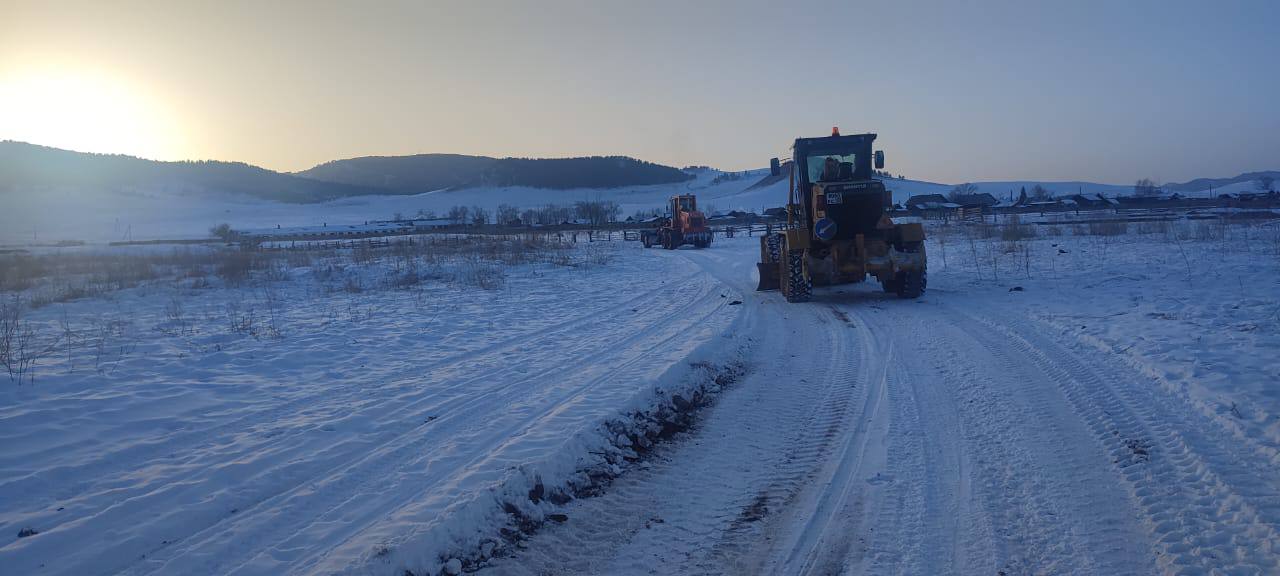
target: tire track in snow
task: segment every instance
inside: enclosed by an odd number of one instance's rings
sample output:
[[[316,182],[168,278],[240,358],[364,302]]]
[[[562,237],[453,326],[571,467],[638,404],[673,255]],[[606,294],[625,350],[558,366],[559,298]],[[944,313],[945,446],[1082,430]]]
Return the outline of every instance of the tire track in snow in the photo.
[[[1214,445],[1211,438],[1195,438],[1207,429],[1188,419],[1189,411],[1170,406],[1170,399],[1154,393],[1150,384],[1099,356],[1102,366],[1085,364],[1070,352],[1026,326],[1003,326],[987,319],[969,317],[1003,336],[1020,354],[1030,359],[1057,385],[1080,418],[1087,423],[1099,444],[1111,455],[1115,467],[1144,516],[1163,571],[1171,573],[1222,573],[1263,574],[1280,572],[1280,542],[1275,525],[1261,520],[1254,503],[1274,507],[1280,500],[1280,486],[1274,473],[1270,478],[1255,477],[1247,467],[1232,462],[1230,443]],[[1128,382],[1119,381],[1118,374],[1129,374]],[[1220,467],[1229,473],[1224,476],[1214,471]],[[1196,443],[1209,452],[1196,451]],[[1050,357],[1046,350],[1058,351]]]
[[[881,504],[874,496],[879,490],[866,488],[882,480],[886,459],[885,452],[890,425],[888,398],[888,370],[893,353],[892,343],[877,342],[863,322],[854,322],[853,327],[858,334],[860,360],[855,380],[862,384],[857,417],[841,425],[841,440],[831,453],[833,461],[813,485],[817,489],[793,508],[795,520],[784,525],[789,536],[765,566],[765,572],[788,574],[830,574],[842,568],[853,545],[850,534],[857,531],[868,509]]]
[[[571,503],[565,511],[571,520],[562,526],[547,526],[529,541],[528,549],[514,557],[497,561],[487,572],[498,574],[580,573],[638,574],[655,572],[690,574],[751,573],[765,560],[756,545],[768,526],[825,469],[825,461],[848,427],[861,385],[854,377],[857,347],[854,333],[846,324],[834,321],[829,311],[779,306],[776,295],[746,293],[744,333],[753,334],[755,350],[769,354],[749,366],[746,376],[724,393],[697,428],[677,443],[664,448],[638,470],[618,478],[603,496]],[[800,315],[811,330],[776,330],[778,316]],[[771,361],[776,353],[796,360],[781,364]],[[807,371],[795,372],[792,367],[808,365]],[[704,253],[691,253],[690,258],[704,258]]]
[[[1088,432],[1069,411],[1062,409],[1063,400],[1054,386],[1030,362],[1007,353],[1001,342],[975,327],[971,319],[950,314],[948,307],[936,307],[942,314],[931,324],[949,326],[949,338],[936,344],[952,348],[940,363],[939,371],[945,373],[950,365],[965,364],[955,388],[962,393],[956,399],[967,429],[984,429],[980,441],[968,443],[976,462],[983,465],[985,485],[992,489],[986,496],[997,553],[990,569],[1053,571],[1071,570],[1096,574],[1150,572],[1150,562],[1140,545],[1142,538],[1127,517],[1128,504],[1121,491],[1113,488],[1117,480],[1106,472],[1106,459],[1087,445]]]

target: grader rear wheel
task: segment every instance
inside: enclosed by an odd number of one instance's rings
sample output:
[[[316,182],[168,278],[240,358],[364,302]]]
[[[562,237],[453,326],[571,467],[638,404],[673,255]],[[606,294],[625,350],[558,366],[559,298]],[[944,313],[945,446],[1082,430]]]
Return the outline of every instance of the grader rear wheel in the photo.
[[[901,273],[902,278],[897,287],[898,297],[912,299],[920,297],[925,292],[927,284],[927,277],[925,269],[921,269]]]
[[[898,277],[900,274],[890,279],[881,281],[881,287],[885,293],[897,293],[902,280]]]
[[[897,272],[894,279],[895,290],[899,297],[911,299],[918,298],[925,292],[927,285],[927,264],[923,257],[924,247],[922,242],[911,242],[900,245],[899,250],[909,253],[919,253],[921,257],[919,264],[919,268]]]

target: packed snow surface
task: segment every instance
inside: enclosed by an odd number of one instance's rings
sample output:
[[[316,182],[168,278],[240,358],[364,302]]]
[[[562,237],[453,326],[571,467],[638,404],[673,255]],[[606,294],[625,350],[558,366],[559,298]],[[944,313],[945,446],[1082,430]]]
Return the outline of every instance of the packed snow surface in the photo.
[[[35,383],[0,386],[0,564],[13,574],[427,574],[476,569],[493,574],[1277,574],[1280,563],[1280,229],[1208,222],[1094,233],[1082,225],[1039,226],[1002,238],[1001,228],[930,227],[928,292],[920,300],[901,300],[871,284],[816,289],[814,302],[788,305],[778,293],[754,293],[758,238],[718,239],[709,250],[644,250],[632,241],[578,246],[567,262],[512,264],[501,284],[478,290],[461,281],[476,261],[447,262],[418,288],[323,290],[317,264],[237,287],[203,287],[164,282],[39,308],[30,318],[53,331],[64,314],[112,327],[104,345],[44,359]],[[742,375],[715,392],[696,425],[638,459],[628,446],[640,437],[629,422],[697,386],[705,366],[740,362]],[[537,495],[580,482],[587,469],[617,477],[589,495],[558,503]],[[252,305],[278,329],[253,338],[225,328],[233,311]]]
[[[519,553],[485,570],[498,574],[1280,574],[1280,388],[1277,230],[1263,228],[1195,242],[1158,233],[1100,237],[1053,236],[1015,242],[942,234],[930,243],[930,291],[919,301],[904,301],[865,286],[818,289],[812,303],[788,306],[779,295],[750,293],[754,243],[724,241],[713,250],[675,253],[747,294],[742,327],[756,343],[746,377],[724,393],[698,429],[614,484],[604,497],[573,502],[566,510],[567,522],[544,529]]]

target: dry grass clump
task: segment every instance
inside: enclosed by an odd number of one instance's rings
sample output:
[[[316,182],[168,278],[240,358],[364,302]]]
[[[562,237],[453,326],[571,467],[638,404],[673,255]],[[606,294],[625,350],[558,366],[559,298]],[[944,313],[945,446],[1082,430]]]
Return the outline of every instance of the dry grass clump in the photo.
[[[1000,227],[1000,238],[1007,242],[1015,242],[1036,237],[1038,236],[1034,226],[1029,224],[1022,223],[1017,215],[1011,215]]]
[[[1097,236],[1120,236],[1129,233],[1129,223],[1124,221],[1090,221],[1085,230],[1088,235]]]

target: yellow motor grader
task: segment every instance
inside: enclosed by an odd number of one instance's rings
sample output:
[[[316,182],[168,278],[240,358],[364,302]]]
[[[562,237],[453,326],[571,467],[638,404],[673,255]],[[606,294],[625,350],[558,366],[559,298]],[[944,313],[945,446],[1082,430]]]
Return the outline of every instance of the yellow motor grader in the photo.
[[[786,223],[782,231],[762,236],[758,290],[780,289],[788,302],[810,301],[813,286],[844,284],[864,281],[868,275],[875,277],[885,290],[904,298],[915,298],[924,293],[926,286],[926,260],[923,225],[916,223],[893,223],[887,212],[893,206],[892,195],[874,173],[885,165],[883,151],[871,151],[876,134],[841,135],[834,127],[831,136],[795,139],[792,158],[786,167],[790,173]],[[773,175],[780,176],[783,167],[775,157],[770,164]]]

